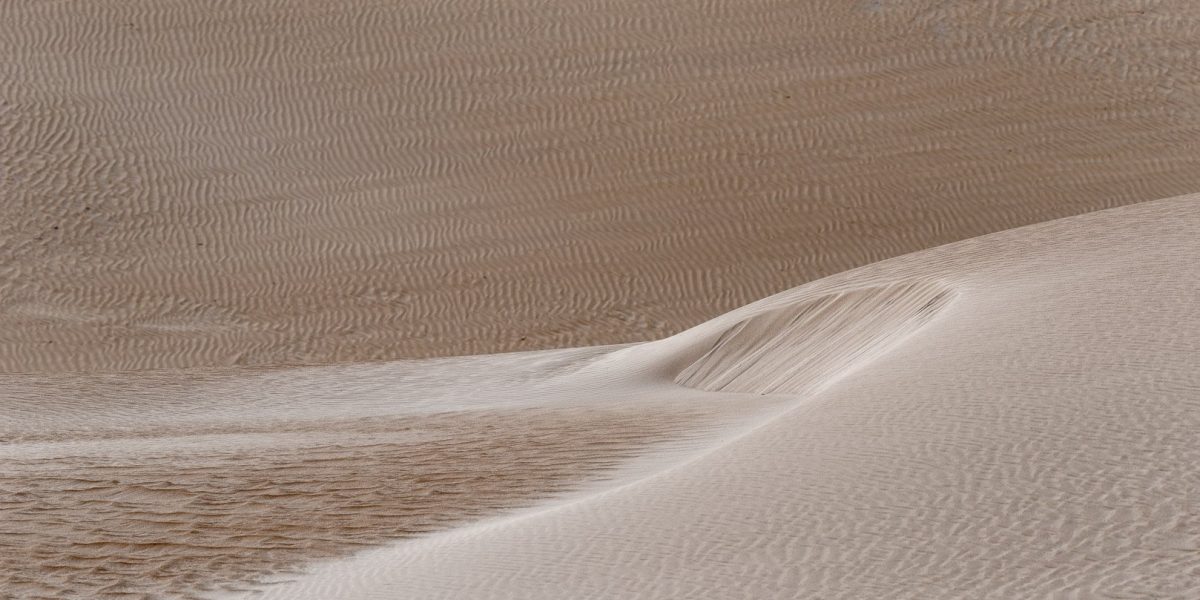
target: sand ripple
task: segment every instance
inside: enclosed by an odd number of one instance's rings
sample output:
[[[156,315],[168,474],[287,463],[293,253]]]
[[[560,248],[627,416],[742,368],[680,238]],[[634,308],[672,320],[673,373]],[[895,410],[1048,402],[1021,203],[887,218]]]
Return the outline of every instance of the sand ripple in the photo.
[[[524,0],[375,2],[134,0],[126,2],[0,2],[0,241],[0,372],[346,362],[657,339],[804,281],[903,253],[1036,221],[1200,190],[1200,72],[1198,4],[1190,0],[1019,2],[779,1],[549,4]]]
[[[741,321],[722,334],[710,350],[676,377],[677,383],[709,391],[810,394],[844,376],[849,370],[882,353],[929,320],[954,297],[954,291],[935,283],[919,282],[901,282],[883,286],[850,290],[765,311]]]
[[[91,432],[91,436],[68,436],[72,441],[28,441],[5,445],[0,495],[0,597],[186,598],[272,575],[279,578],[303,560],[337,557],[362,547],[442,529],[569,490],[659,442],[682,439],[687,426],[697,424],[697,414],[623,410],[583,409],[456,413],[415,417],[340,420],[262,427],[231,426],[172,430]]]

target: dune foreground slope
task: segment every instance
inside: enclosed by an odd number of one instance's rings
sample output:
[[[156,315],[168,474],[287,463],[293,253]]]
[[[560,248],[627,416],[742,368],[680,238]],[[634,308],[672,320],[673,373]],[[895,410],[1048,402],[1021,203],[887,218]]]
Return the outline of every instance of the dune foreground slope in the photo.
[[[893,256],[1026,224],[1200,190],[1200,4],[1192,0],[989,0],[969,2],[869,0],[690,0],[663,2],[495,0],[21,1],[0,2],[0,295],[0,372],[315,364],[486,353],[655,340],[800,283]]]
[[[6,377],[1,392],[0,588],[17,597],[379,598],[1194,598],[1200,595],[1200,429],[1200,196],[1185,196],[1063,219],[968,240],[862,267],[770,297],[663,340],[641,344],[418,361],[269,370]]]

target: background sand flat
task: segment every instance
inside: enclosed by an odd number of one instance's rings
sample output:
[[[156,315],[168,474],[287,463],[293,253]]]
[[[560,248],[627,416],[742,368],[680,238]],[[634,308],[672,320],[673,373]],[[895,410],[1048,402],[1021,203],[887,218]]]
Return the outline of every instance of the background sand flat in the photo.
[[[351,361],[502,351],[655,339],[803,281],[897,254],[1027,223],[1200,189],[1199,8],[1189,0],[914,2],[865,1],[627,2],[209,2],[132,0],[119,2],[7,2],[0,6],[0,371],[98,370]]]

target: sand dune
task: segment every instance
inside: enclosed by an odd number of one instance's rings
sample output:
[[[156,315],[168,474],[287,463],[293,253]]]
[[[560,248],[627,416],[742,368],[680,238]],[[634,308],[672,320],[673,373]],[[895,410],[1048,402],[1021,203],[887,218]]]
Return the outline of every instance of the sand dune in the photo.
[[[918,307],[931,289],[953,289],[955,298],[896,344],[887,339],[897,319],[878,319],[875,338],[892,347],[846,376],[844,363],[818,362],[833,383],[817,394],[791,397],[787,410],[676,463],[591,496],[331,562],[287,584],[267,588],[262,598],[558,598],[682,598],[1005,598],[1094,597],[1193,598],[1200,592],[1200,379],[1200,330],[1192,301],[1200,290],[1200,196],[1191,196],[1047,223],[922,252],[815,282],[731,313],[671,339],[619,350],[603,366],[611,374],[653,372],[662,379],[694,357],[724,373],[725,363],[709,358],[763,317],[773,321],[829,298],[853,298],[892,311],[907,293]],[[792,355],[787,328],[759,330],[764,350],[741,373]],[[818,326],[801,344],[836,348],[845,329]],[[693,392],[696,404],[754,397],[726,392]],[[645,397],[672,397],[644,381]]]
[[[588,365],[607,359],[611,347],[384,364],[248,372],[244,370],[106,375],[8,376],[0,384],[0,569],[0,598],[112,597],[195,598],[214,591],[243,589],[262,577],[283,577],[315,559],[342,557],[357,549],[445,529],[573,493],[578,494],[658,466],[659,461],[712,440],[780,403],[770,399],[697,404],[670,397],[628,399],[628,385],[606,385],[607,375],[585,372]]]
[[[1200,14],[1191,0],[988,1],[971,3],[866,1],[618,2],[378,2],[133,0],[125,2],[4,2],[0,10],[0,138],[0,370],[40,372],[345,362],[655,340],[799,283],[881,259],[1014,226],[1200,190],[1200,57],[1195,46]]]
[[[1200,290],[1200,195],[1084,215],[961,242],[856,269],[768,298],[661,341],[633,345],[378,364],[274,370],[6,377],[0,419],[4,472],[0,477],[0,581],[18,597],[419,598],[658,597],[1129,597],[1190,598],[1200,592],[1199,380],[1200,332],[1191,301]]]
[[[0,598],[394,599],[399,598],[1200,598],[1200,317],[1200,195],[1200,151],[1200,5],[1186,0],[1131,0],[539,2],[73,0],[0,3],[0,317]]]

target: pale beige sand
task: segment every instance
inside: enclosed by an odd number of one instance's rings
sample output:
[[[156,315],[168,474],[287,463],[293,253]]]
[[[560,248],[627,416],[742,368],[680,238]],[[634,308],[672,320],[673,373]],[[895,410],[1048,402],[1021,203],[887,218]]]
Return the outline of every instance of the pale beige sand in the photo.
[[[755,370],[800,346],[816,351],[819,371],[785,376],[808,393],[790,398],[788,409],[667,465],[597,493],[322,565],[298,579],[248,596],[285,599],[321,598],[1195,598],[1200,595],[1200,320],[1195,301],[1200,293],[1200,196],[1189,196],[1051,222],[917,253],[818,281],[730,313],[670,339],[618,350],[582,370],[625,381],[624,402],[690,398],[697,405],[755,398],[720,390],[753,388],[747,378],[779,379],[780,369]],[[714,391],[669,386],[676,376]],[[757,327],[794,319],[805,327]]]
[[[1197,597],[1200,587],[1200,325],[1194,301],[1200,291],[1200,196],[1188,196],[1079,216],[939,247],[826,278],[750,305],[666,340],[634,345],[404,362],[244,372],[9,376],[1,380],[0,427],[0,583],[18,597],[443,598],[902,598]],[[356,547],[424,535],[348,557]]]
[[[196,593],[285,571],[304,561],[344,555],[351,550],[445,528],[571,489],[589,471],[607,470],[658,440],[673,439],[694,413],[595,408],[567,410],[496,411],[362,419],[338,419],[247,428],[228,426],[157,428],[144,432],[122,431],[67,444],[25,444],[4,453],[5,469],[0,478],[0,518],[0,597],[39,598],[84,597],[193,597]]]
[[[909,251],[1046,219],[1200,190],[1200,5],[1190,0],[903,2],[887,0],[750,0],[731,2],[323,1],[72,0],[0,2],[0,310],[0,369],[7,372],[314,363],[473,353],[656,339],[804,281]]]
[[[1200,597],[1200,325],[1193,302],[1200,287],[1200,197],[1183,197],[973,238],[1021,225],[1200,189],[1200,5],[1189,0],[1014,1],[482,2],[0,1],[0,391],[0,598],[471,598],[761,598]],[[405,362],[367,361],[655,340],[732,310],[691,330],[653,343]],[[850,267],[966,239],[817,281],[736,311],[737,306]]]
[[[609,376],[581,373],[587,365],[605,359],[611,347],[371,365],[358,365],[265,371],[7,376],[0,383],[0,598],[197,598],[207,592],[240,589],[263,577],[282,577],[311,560],[344,556],[357,549],[442,529],[604,485],[656,467],[670,452],[692,451],[748,419],[761,418],[779,400],[685,403],[668,397],[630,399],[628,385],[610,385]]]

